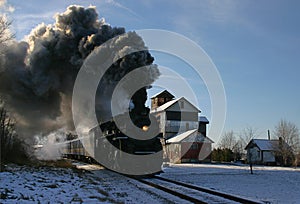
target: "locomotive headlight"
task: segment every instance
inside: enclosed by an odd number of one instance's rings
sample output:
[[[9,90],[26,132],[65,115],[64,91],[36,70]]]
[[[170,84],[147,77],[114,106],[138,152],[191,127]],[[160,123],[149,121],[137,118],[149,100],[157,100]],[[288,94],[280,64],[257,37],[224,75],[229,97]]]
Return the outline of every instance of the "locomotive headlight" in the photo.
[[[142,130],[146,132],[147,130],[148,132],[149,127],[145,125],[145,126],[142,127]]]

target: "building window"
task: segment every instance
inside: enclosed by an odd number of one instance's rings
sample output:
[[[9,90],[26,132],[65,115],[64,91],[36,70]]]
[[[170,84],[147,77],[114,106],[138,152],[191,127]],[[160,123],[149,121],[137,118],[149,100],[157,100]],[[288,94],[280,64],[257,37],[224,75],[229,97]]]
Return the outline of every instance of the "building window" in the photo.
[[[180,108],[184,108],[184,102],[182,100],[180,103]]]
[[[189,127],[189,123],[186,123],[186,130],[187,130],[191,129]]]

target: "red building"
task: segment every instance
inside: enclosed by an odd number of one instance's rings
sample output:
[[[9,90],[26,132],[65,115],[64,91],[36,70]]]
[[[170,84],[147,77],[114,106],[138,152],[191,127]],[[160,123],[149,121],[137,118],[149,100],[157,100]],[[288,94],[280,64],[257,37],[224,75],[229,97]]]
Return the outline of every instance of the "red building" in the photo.
[[[173,163],[185,163],[190,162],[194,163],[205,162],[210,162],[211,160],[212,140],[205,136],[196,129],[192,130],[190,130],[183,133],[177,135],[171,138],[166,141],[166,153],[168,156],[169,161]]]

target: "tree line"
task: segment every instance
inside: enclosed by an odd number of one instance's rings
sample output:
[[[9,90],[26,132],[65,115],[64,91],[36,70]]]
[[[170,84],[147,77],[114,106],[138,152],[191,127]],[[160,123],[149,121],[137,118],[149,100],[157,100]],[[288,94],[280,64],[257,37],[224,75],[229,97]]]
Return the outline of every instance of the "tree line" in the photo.
[[[300,165],[300,135],[298,127],[293,123],[287,120],[281,119],[275,127],[271,135],[271,140],[278,140],[279,144],[280,145],[274,146],[274,151],[272,152],[276,157],[281,159],[281,165]],[[246,127],[241,133],[237,134],[232,131],[225,132],[217,144],[217,147],[213,149],[211,157],[213,161],[226,162],[239,161],[243,161],[247,162],[246,152],[245,148],[250,141],[259,137],[261,137],[255,129],[251,127]],[[266,134],[267,137],[267,131]]]
[[[15,124],[13,120],[9,117],[8,113],[4,108],[2,104],[0,104],[0,145],[1,143],[0,160],[1,166],[6,163],[11,163],[9,162],[18,163],[22,163],[28,159],[25,148],[24,143],[18,136],[15,129]]]
[[[28,155],[26,154],[26,150],[24,145],[24,141],[21,140],[18,136],[16,132],[15,125],[15,121],[10,117],[8,112],[4,107],[4,103],[2,102],[0,97],[0,148],[1,146],[0,153],[0,172],[2,169],[4,164],[12,162],[17,163],[23,163],[28,160]],[[1,57],[6,51],[7,45],[10,41],[14,39],[14,34],[10,32],[11,21],[8,21],[5,15],[0,14],[0,73],[4,69],[3,64]]]

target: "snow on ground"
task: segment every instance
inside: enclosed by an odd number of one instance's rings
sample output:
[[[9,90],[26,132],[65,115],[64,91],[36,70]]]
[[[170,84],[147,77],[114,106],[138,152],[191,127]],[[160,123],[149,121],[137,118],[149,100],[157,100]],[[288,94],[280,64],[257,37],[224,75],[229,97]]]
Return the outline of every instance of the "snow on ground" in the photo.
[[[168,194],[147,186],[136,181],[104,169],[98,166],[92,165],[85,165],[77,164],[78,169],[46,167],[36,167],[18,166],[10,165],[7,172],[0,172],[0,192],[1,196],[0,203],[182,203],[182,200]]]
[[[276,167],[254,166],[253,167],[254,174],[251,175],[248,166],[221,165],[205,164],[173,164],[164,168],[164,174],[161,176],[168,178],[205,187],[228,193],[259,200],[269,203],[300,203],[300,169],[281,167]]]
[[[66,168],[18,166],[10,165],[7,172],[0,172],[0,188],[1,198],[0,203],[107,203],[185,203],[185,201],[173,196],[140,183],[136,181],[106,170],[94,165],[85,165],[76,163],[78,169]],[[247,166],[220,165],[204,164],[182,164],[180,165],[171,165],[164,167],[164,172],[161,176],[225,192],[271,203],[300,203],[300,169],[277,167],[260,167],[254,166],[254,174],[251,175]]]

